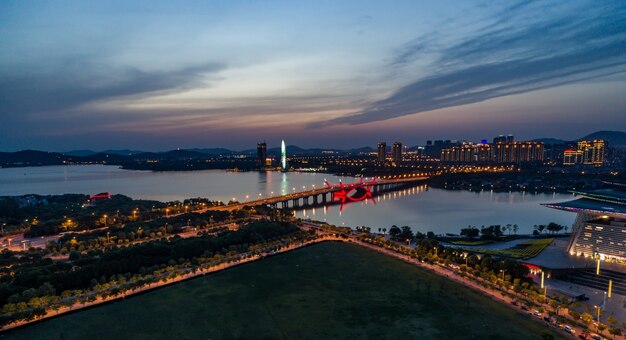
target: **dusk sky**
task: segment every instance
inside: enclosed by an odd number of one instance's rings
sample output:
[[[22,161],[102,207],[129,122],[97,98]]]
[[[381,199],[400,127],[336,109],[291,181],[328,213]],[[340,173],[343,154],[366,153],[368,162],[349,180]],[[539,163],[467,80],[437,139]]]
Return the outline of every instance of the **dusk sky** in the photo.
[[[304,147],[349,147],[374,146],[379,140],[401,141],[409,145],[423,144],[427,139],[490,139],[495,135],[513,133],[518,140],[545,137],[575,139],[598,130],[626,130],[626,1],[376,1],[21,1],[3,0],[0,4],[0,152],[30,148],[50,151],[121,149],[159,150],[200,147],[254,148],[258,141],[266,140],[271,148],[279,145],[280,139]]]

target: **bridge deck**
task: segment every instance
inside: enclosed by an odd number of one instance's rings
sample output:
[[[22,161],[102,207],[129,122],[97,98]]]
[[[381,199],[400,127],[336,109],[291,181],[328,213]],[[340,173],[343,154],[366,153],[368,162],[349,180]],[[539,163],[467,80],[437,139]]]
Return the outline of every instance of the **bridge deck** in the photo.
[[[369,186],[379,186],[393,184],[399,184],[415,182],[419,182],[429,178],[430,177],[411,177],[413,178],[408,178],[385,180],[380,180],[374,183],[365,182],[363,183],[351,183],[343,186],[343,188],[339,185],[317,189],[307,190],[290,194],[265,198],[228,205],[207,208],[203,211],[210,210],[214,210],[227,211],[240,209],[246,206],[254,206],[267,204],[271,204],[318,195],[330,193],[343,189],[348,189],[362,185]]]

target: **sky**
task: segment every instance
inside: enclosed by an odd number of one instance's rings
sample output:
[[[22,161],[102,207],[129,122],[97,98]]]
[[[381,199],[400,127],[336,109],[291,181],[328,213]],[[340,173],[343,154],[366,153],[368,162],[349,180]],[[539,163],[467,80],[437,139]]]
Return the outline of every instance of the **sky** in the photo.
[[[478,141],[502,134],[514,134],[519,141],[545,137],[575,139],[598,130],[626,130],[626,1],[361,1],[52,1],[4,0],[0,2],[0,152],[33,149],[53,151],[123,149],[154,151],[182,148],[226,147],[237,150],[254,148],[260,140],[277,147],[282,139],[299,146],[346,148],[375,145],[380,141],[419,145],[430,139],[456,139]]]

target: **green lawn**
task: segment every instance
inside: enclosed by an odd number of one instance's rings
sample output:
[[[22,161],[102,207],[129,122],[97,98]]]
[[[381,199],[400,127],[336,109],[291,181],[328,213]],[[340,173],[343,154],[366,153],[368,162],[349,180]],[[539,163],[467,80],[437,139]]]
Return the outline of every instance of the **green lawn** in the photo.
[[[534,257],[538,255],[549,245],[554,241],[554,238],[545,238],[543,239],[533,240],[519,243],[515,246],[510,248],[499,250],[477,249],[471,249],[475,252],[499,256],[509,257],[519,259],[529,259]]]
[[[323,243],[171,286],[115,303],[45,321],[4,335],[4,338],[29,339],[318,339],[338,338],[371,339],[540,339],[542,333],[548,332],[543,325],[500,304],[489,300],[469,289],[400,261],[354,245],[335,243]]]

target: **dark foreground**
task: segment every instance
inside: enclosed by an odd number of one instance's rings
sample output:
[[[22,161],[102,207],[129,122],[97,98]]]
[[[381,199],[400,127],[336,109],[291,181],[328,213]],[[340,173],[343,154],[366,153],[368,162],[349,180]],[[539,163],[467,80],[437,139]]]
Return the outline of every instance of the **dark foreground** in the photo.
[[[397,260],[354,245],[335,243],[323,243],[154,291],[119,302],[45,321],[5,334],[2,338],[29,339],[274,339],[330,338],[443,339],[541,339],[545,333],[559,337],[531,319],[462,286]]]

